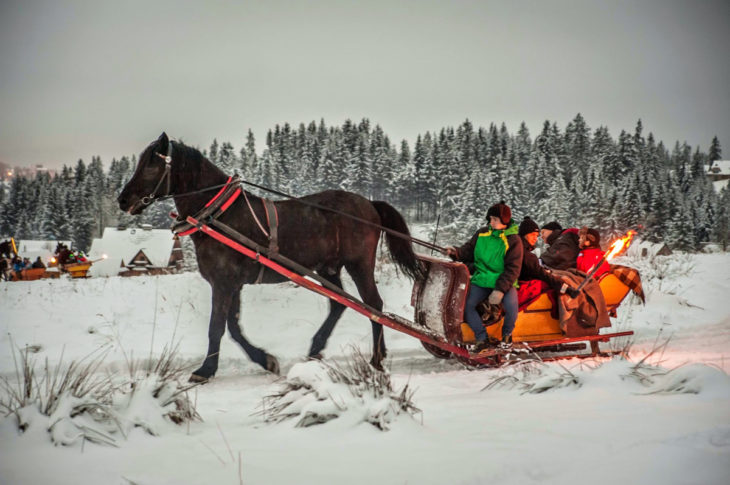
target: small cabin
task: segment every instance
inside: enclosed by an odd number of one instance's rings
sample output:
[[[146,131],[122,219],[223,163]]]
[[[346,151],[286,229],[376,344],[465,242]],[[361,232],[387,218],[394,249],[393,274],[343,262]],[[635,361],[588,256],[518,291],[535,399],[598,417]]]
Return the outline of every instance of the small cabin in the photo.
[[[646,258],[650,259],[657,256],[665,256],[673,254],[671,248],[663,242],[655,243],[645,240],[637,239],[632,242],[627,251],[627,256],[631,257]]]
[[[182,269],[183,255],[180,243],[168,229],[155,229],[147,225],[138,228],[116,227],[106,227],[101,238],[94,239],[88,256],[93,260],[98,260],[90,271],[93,276],[125,276],[152,275],[176,273]]]

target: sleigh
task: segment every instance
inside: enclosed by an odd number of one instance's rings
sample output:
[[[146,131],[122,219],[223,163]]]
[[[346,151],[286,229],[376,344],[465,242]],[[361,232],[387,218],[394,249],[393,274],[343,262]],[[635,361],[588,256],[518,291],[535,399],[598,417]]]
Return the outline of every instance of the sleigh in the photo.
[[[553,360],[558,358],[585,357],[601,354],[605,355],[616,351],[600,351],[599,342],[607,342],[614,338],[632,335],[633,331],[613,333],[601,333],[598,327],[573,325],[562,326],[556,306],[558,296],[553,290],[548,290],[521,304],[513,335],[515,349],[528,351],[543,360]],[[426,266],[428,278],[415,284],[412,293],[412,304],[415,309],[415,322],[462,348],[474,342],[473,330],[463,321],[463,313],[469,286],[470,273],[463,263],[446,261],[421,255],[420,260]],[[612,273],[605,273],[598,283],[605,300],[606,309],[611,316],[632,289]],[[480,364],[479,360],[470,355],[446,351],[442,347],[423,341],[424,348],[437,358],[450,358],[455,356],[467,364]],[[497,340],[501,339],[503,317],[486,326],[488,337]],[[483,352],[479,356],[491,360],[493,364],[500,364],[506,356],[495,348],[493,352]]]
[[[61,271],[68,274],[72,278],[85,278],[88,276],[88,272],[92,265],[92,262],[88,261],[89,262],[80,262],[64,264],[58,264]]]
[[[455,357],[469,365],[499,366],[505,362],[505,356],[496,351],[472,355],[467,348],[474,337],[463,324],[463,312],[467,296],[470,276],[467,267],[461,263],[447,261],[423,255],[416,255],[426,270],[427,277],[415,284],[412,293],[412,304],[415,309],[415,322],[396,315],[379,311],[329,283],[317,274],[280,254],[269,254],[268,248],[259,245],[219,221],[214,221],[209,225],[189,216],[185,219],[193,227],[231,248],[289,279],[299,285],[351,308],[375,322],[419,339],[427,351],[439,358]],[[607,342],[614,338],[632,335],[633,331],[606,333],[596,331],[564,331],[555,317],[548,295],[544,294],[535,299],[520,313],[513,336],[516,346],[543,360],[572,357],[583,357],[600,354],[599,342]],[[601,285],[608,311],[614,310],[629,293],[630,287],[611,276],[603,279]],[[497,336],[501,331],[501,321],[487,328],[490,335]],[[579,353],[590,345],[590,353]]]
[[[16,271],[12,273],[12,281],[32,281],[40,279],[45,277],[46,272],[45,268],[28,268],[21,271],[19,277]]]

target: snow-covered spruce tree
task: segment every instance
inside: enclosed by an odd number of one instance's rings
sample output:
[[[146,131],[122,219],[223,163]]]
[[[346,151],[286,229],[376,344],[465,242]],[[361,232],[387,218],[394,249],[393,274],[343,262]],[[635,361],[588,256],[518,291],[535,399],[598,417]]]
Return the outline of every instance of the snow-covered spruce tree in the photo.
[[[726,185],[721,191],[718,198],[717,207],[717,211],[712,235],[713,239],[722,245],[723,250],[727,250],[730,242],[730,185]]]
[[[708,159],[710,167],[716,161],[722,159],[722,155],[721,146],[717,136],[714,136],[711,142],[708,154]]]

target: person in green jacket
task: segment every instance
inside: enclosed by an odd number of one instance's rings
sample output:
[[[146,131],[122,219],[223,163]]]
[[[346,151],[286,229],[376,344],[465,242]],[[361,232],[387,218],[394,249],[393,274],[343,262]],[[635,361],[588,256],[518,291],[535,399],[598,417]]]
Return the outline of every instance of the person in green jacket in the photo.
[[[486,215],[489,225],[479,229],[468,242],[459,247],[448,247],[447,253],[452,259],[475,264],[463,317],[474,333],[476,340],[474,352],[478,353],[490,346],[485,328],[476,306],[487,298],[490,304],[502,304],[505,311],[500,348],[511,349],[513,332],[518,312],[518,301],[516,287],[522,264],[523,252],[522,243],[518,234],[518,225],[512,220],[511,209],[503,201],[489,208]]]

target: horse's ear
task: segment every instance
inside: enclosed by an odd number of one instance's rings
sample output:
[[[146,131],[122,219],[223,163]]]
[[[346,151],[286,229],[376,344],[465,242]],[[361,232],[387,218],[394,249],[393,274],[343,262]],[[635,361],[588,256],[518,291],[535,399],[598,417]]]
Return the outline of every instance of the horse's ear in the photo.
[[[167,134],[163,131],[162,133],[158,139],[158,149],[159,149],[161,153],[166,153],[169,141]]]

